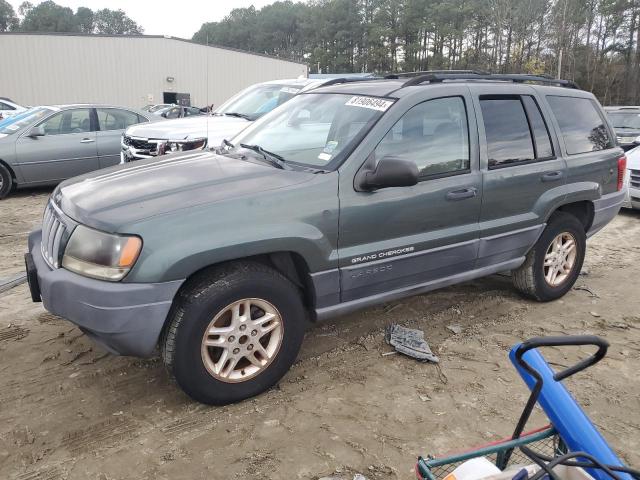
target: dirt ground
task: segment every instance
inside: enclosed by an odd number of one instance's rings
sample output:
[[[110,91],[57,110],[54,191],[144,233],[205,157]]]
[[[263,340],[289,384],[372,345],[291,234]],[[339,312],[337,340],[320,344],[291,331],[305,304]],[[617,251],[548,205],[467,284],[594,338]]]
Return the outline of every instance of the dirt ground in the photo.
[[[607,338],[612,345],[605,361],[568,382],[569,387],[622,458],[638,468],[640,455],[640,214],[625,212],[590,241],[585,267],[574,289],[563,300],[541,305],[520,297],[503,274],[366,310],[309,330],[298,362],[276,388],[254,399],[222,408],[202,406],[189,399],[171,382],[158,359],[142,360],[108,355],[68,322],[45,312],[40,304],[31,303],[25,284],[0,295],[0,477],[25,480],[90,479],[315,479],[326,476],[349,479],[359,472],[369,479],[410,479],[417,455],[445,452],[487,442],[510,434],[529,393],[506,356],[511,345],[535,335],[593,333]],[[0,203],[0,278],[21,272],[27,232],[38,224],[50,190],[21,191]],[[391,349],[384,343],[384,327],[391,322],[422,329],[441,361],[439,368],[397,355],[382,355]],[[556,365],[567,365],[586,351],[548,352]],[[460,325],[462,332],[455,335],[447,326]],[[538,412],[532,427],[545,422]]]

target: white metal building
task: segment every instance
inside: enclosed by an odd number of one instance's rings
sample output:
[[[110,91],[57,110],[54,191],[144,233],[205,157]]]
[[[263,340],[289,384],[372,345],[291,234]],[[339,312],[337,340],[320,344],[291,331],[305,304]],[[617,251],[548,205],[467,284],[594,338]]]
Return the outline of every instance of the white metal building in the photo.
[[[201,45],[187,40],[160,36],[127,36],[60,34],[0,33],[0,96],[10,98],[23,105],[65,104],[70,103],[105,103],[139,108],[150,103],[187,103],[200,107],[213,104],[217,106],[236,92],[254,83],[271,80],[307,76],[307,67],[303,64],[226,48]]]

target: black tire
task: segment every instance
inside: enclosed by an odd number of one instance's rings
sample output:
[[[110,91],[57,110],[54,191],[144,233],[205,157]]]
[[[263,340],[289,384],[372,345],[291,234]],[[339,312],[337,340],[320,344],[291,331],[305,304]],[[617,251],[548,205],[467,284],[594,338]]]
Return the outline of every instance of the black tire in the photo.
[[[9,194],[12,189],[13,185],[13,180],[10,171],[0,162],[0,199],[4,198]]]
[[[300,291],[291,282],[278,272],[260,263],[242,262],[222,266],[195,277],[180,292],[169,315],[161,346],[164,363],[182,389],[196,401],[213,405],[223,405],[239,401],[256,395],[270,388],[284,376],[295,361],[303,340],[306,323],[306,311],[303,305]],[[279,311],[283,327],[279,347],[269,364],[254,377],[234,383],[229,383],[214,377],[207,369],[201,350],[204,333],[216,315],[230,305],[242,299],[260,299],[268,302]]]
[[[563,212],[555,212],[550,218],[545,229],[535,245],[528,253],[524,264],[513,272],[513,282],[516,288],[525,295],[538,301],[545,302],[555,300],[565,295],[575,284],[583,265],[586,248],[586,236],[583,224],[573,215]],[[553,240],[562,233],[568,233],[575,239],[576,247],[576,258],[570,272],[564,280],[558,286],[552,286],[545,278],[543,262],[546,254]]]

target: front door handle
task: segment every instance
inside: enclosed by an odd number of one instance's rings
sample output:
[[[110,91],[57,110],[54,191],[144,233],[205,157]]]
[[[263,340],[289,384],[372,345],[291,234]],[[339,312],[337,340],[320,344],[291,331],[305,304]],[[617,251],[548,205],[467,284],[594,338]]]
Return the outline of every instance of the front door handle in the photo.
[[[551,171],[553,172],[548,172],[542,175],[541,177],[541,181],[544,182],[548,182],[557,181],[563,178],[563,172],[561,171]]]
[[[451,191],[446,194],[446,199],[449,200],[456,201],[475,197],[477,194],[477,189],[474,187],[470,187],[468,188],[460,189]]]
[[[84,138],[79,142],[82,143],[92,143],[96,140],[89,138]]]

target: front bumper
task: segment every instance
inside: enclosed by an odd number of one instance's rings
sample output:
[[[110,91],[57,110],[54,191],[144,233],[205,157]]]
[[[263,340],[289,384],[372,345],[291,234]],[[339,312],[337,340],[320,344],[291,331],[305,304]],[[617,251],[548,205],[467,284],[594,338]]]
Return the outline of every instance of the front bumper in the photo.
[[[176,292],[182,284],[182,280],[160,283],[127,283],[102,281],[84,277],[62,268],[52,269],[45,263],[40,248],[41,230],[31,232],[29,239],[29,252],[26,258],[31,293],[35,301],[40,296],[46,310],[70,321],[112,353],[142,357],[147,357],[153,354]]]
[[[625,197],[627,194],[627,188],[610,194],[604,195],[599,199],[594,201],[594,218],[591,227],[587,233],[587,237],[590,237],[606,226],[618,213],[625,201]]]

